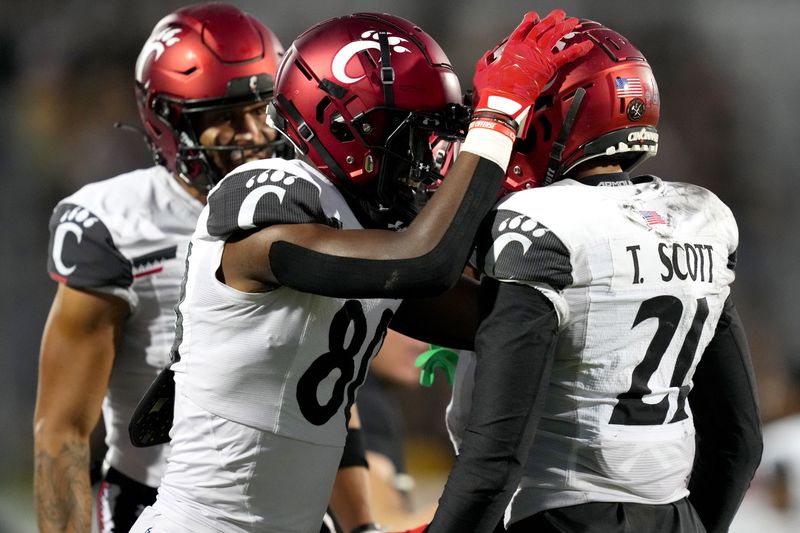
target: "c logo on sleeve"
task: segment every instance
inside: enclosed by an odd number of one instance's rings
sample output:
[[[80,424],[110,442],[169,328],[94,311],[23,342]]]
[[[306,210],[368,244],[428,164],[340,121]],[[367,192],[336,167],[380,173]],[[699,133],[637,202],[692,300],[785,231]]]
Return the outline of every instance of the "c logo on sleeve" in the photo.
[[[84,229],[89,229],[99,220],[88,211],[81,207],[74,207],[63,214],[55,231],[53,239],[52,257],[53,263],[58,273],[63,276],[68,276],[74,272],[76,268],[75,264],[69,265],[65,264],[63,255],[64,247],[64,243],[67,235],[72,234],[79,245],[82,241]]]
[[[492,265],[505,248],[512,242],[516,242],[520,244],[522,248],[522,255],[525,255],[533,242],[530,237],[535,238],[541,238],[548,232],[547,228],[536,221],[523,215],[516,215],[518,216],[509,217],[501,221],[497,229],[498,234],[493,243],[491,249]]]
[[[569,250],[557,235],[545,225],[530,217],[512,210],[500,209],[495,213],[491,233],[481,239],[478,252],[479,267],[494,278],[544,283],[558,290],[572,284],[572,256]]]
[[[266,227],[275,224],[328,223],[322,207],[323,187],[303,172],[293,173],[287,170],[261,167],[239,172],[226,176],[208,197],[206,228],[210,236],[223,236],[241,230]]]

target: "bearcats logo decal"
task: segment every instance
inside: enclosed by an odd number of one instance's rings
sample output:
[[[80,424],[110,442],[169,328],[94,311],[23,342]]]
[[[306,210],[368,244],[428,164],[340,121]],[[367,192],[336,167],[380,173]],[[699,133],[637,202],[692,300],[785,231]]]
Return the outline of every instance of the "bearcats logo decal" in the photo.
[[[136,65],[135,74],[135,78],[137,82],[142,83],[142,76],[145,65],[150,58],[152,53],[155,53],[154,62],[159,60],[166,48],[178,43],[181,39],[177,35],[183,30],[180,28],[168,28],[163,30],[146,43],[140,55]]]
[[[494,241],[492,248],[495,257],[499,256],[503,249],[511,242],[519,242],[523,247],[523,256],[533,242],[526,236],[516,231],[529,233],[533,238],[539,238],[545,235],[548,231],[546,227],[540,225],[534,220],[522,215],[514,217],[505,219],[501,222],[498,227],[500,234]]]
[[[334,219],[329,219],[322,206],[323,198],[323,186],[319,184],[309,175],[304,172],[293,173],[290,169],[267,168],[261,167],[233,173],[225,177],[211,192],[208,197],[208,217],[206,223],[206,228],[210,236],[227,236],[237,231],[265,227],[276,224],[321,223],[335,225]]]
[[[252,177],[245,182],[245,187],[252,190],[247,194],[240,207],[237,220],[237,225],[242,229],[250,229],[255,227],[254,221],[257,204],[261,198],[268,194],[275,194],[282,205],[287,190],[282,186],[290,186],[298,179],[304,180],[319,189],[319,186],[311,180],[307,178],[286,173],[280,170],[267,170],[256,176]],[[272,183],[264,185],[268,181]]]
[[[351,77],[346,73],[345,69],[350,60],[359,52],[369,49],[375,49],[380,50],[380,45],[378,41],[378,32],[374,30],[369,30],[361,34],[362,40],[352,42],[346,45],[337,52],[333,59],[331,68],[333,76],[342,83],[350,84],[358,81],[365,76]],[[411,53],[410,49],[400,44],[409,40],[389,35],[387,31],[387,40],[391,50],[397,53]]]
[[[497,279],[517,280],[547,284],[559,291],[572,283],[572,257],[570,251],[553,231],[537,220],[512,210],[500,208],[492,218],[491,240],[485,237],[480,239],[478,253],[480,270]]]
[[[67,266],[63,261],[62,255],[65,237],[69,234],[74,235],[79,245],[82,239],[84,229],[90,229],[98,220],[96,217],[92,216],[88,210],[80,207],[76,207],[63,214],[54,235],[54,240],[52,254],[52,258],[57,271],[64,276],[68,276],[76,270],[76,265]]]
[[[485,262],[488,270],[494,266],[501,253],[512,242],[518,242],[522,247],[522,256],[526,253],[532,244],[532,240],[528,236],[535,238],[541,238],[548,232],[547,228],[536,221],[523,215],[517,216],[504,219],[499,225],[497,229],[499,234],[494,240],[489,252],[487,253]]]

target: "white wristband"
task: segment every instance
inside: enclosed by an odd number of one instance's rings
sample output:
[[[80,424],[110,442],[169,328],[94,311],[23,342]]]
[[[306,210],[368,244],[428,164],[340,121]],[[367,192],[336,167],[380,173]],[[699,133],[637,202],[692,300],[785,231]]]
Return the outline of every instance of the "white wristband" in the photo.
[[[494,162],[505,171],[509,163],[514,143],[514,140],[506,134],[499,131],[477,127],[469,129],[467,136],[461,146],[460,150],[470,152],[484,158]]]

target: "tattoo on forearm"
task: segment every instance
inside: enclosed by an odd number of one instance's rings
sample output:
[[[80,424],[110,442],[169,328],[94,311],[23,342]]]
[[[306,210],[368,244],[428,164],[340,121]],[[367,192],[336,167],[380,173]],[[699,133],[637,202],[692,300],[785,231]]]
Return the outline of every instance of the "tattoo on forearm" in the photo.
[[[87,443],[73,441],[65,443],[58,454],[52,455],[38,448],[35,455],[35,493],[39,526],[41,531],[69,531],[90,533],[91,529],[91,509],[92,503],[89,479],[89,447]]]

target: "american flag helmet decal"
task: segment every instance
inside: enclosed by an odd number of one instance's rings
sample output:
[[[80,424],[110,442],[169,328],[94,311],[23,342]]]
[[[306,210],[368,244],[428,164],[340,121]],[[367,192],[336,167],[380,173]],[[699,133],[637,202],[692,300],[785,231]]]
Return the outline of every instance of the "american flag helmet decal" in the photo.
[[[643,97],[644,93],[641,79],[637,77],[617,77],[615,80],[615,90],[617,98]]]

